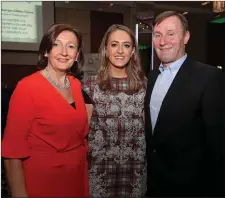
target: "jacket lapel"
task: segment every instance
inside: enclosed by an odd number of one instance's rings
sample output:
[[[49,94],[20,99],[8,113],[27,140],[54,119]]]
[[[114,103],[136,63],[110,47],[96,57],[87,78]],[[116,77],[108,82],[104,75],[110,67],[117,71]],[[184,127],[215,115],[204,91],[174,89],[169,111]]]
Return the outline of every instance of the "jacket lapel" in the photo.
[[[170,131],[173,131],[173,127],[177,124],[171,121],[174,120],[172,116],[177,116],[176,107],[175,109],[176,106],[181,104],[182,102],[181,100],[180,102],[181,95],[185,92],[188,80],[190,78],[192,70],[191,67],[192,63],[188,57],[184,62],[180,68],[173,81],[166,95],[165,96],[161,106],[157,121],[155,126],[154,133],[155,138],[159,137],[158,139],[160,142],[164,140],[169,134],[170,136]]]

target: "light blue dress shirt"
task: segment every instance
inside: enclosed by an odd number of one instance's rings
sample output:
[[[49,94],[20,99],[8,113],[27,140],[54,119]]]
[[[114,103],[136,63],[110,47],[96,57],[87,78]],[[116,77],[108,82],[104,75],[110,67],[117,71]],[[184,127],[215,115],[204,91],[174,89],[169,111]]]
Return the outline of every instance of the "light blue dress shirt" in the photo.
[[[150,110],[152,127],[153,133],[155,127],[159,112],[163,101],[165,96],[173,81],[173,80],[175,77],[181,66],[187,57],[187,55],[186,53],[183,57],[174,62],[170,65],[168,67],[164,67],[161,62],[159,67],[160,73],[158,76],[153,89],[151,97],[149,107],[150,105]]]

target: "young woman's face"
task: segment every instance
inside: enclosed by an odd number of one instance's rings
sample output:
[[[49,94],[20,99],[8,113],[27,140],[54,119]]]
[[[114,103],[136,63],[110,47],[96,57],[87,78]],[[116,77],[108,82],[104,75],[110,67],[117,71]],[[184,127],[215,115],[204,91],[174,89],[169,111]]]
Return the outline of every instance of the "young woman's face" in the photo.
[[[106,48],[106,56],[108,57],[109,61],[109,66],[111,67],[122,68],[126,67],[126,66],[130,59],[133,53],[133,44],[130,35],[125,31],[121,30],[117,30],[113,32],[109,36]]]

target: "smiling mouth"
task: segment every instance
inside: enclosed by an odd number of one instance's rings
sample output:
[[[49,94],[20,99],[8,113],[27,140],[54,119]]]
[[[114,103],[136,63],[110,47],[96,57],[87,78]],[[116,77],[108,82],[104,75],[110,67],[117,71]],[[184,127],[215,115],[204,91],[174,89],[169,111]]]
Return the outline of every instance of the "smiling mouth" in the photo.
[[[167,48],[165,49],[160,49],[160,51],[168,51],[172,48]]]
[[[64,63],[68,61],[68,59],[56,59],[60,62],[63,62]]]
[[[114,58],[118,60],[122,60],[126,57],[116,57]]]

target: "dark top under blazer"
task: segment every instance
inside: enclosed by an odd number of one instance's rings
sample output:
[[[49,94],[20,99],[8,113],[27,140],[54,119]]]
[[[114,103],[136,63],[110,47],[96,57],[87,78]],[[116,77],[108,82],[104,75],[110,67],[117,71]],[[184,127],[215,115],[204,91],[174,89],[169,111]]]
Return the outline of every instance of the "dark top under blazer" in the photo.
[[[157,70],[151,72],[148,77],[148,84],[145,102],[145,116],[146,120],[145,124],[146,134],[148,171],[148,175],[147,188],[148,186],[147,196],[160,196],[164,197],[175,196],[221,196],[221,192],[224,187],[223,178],[224,180],[224,165],[222,161],[224,154],[221,147],[224,146],[224,132],[222,128],[222,87],[221,76],[222,72],[218,69],[187,58],[182,65],[171,85],[163,101],[156,124],[153,136],[152,131],[149,104],[153,88],[159,73]]]

